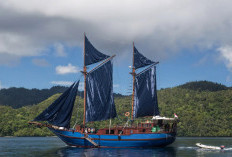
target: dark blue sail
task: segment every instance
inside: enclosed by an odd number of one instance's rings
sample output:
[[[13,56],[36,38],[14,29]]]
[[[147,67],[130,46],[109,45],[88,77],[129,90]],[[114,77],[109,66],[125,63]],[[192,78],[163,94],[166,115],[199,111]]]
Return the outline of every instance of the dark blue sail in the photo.
[[[70,121],[74,104],[76,96],[79,83],[79,82],[80,81],[76,82],[67,90],[57,99],[46,109],[39,115],[33,120],[36,121],[48,121],[48,123],[56,126],[68,128],[70,127]]]
[[[148,59],[140,53],[138,51],[135,47],[134,45],[134,65],[135,69],[142,68],[140,67],[145,67],[145,66],[153,64],[154,62]]]
[[[134,118],[148,116],[159,115],[158,103],[157,99],[156,86],[156,68],[155,66],[151,66],[151,67],[137,75],[135,78],[135,97],[134,108],[134,112],[133,114]]]
[[[98,51],[90,42],[86,36],[85,37],[85,64],[86,66],[92,64],[96,63],[105,59],[109,57],[109,56],[106,55]]]
[[[113,72],[111,60],[107,62],[95,70],[87,74],[86,87],[87,94],[86,107],[86,122],[104,120],[116,117],[116,112],[113,95],[113,83],[112,72]]]

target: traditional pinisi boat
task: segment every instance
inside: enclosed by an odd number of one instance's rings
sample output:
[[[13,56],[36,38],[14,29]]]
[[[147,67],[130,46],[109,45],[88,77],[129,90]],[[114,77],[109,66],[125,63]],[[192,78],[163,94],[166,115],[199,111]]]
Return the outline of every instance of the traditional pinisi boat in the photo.
[[[29,123],[38,126],[43,126],[48,128],[69,146],[84,147],[112,147],[116,148],[151,147],[160,147],[165,146],[174,142],[176,137],[178,117],[171,118],[161,117],[159,112],[156,87],[156,66],[157,62],[152,61],[143,56],[136,48],[133,42],[133,61],[132,70],[133,82],[132,105],[131,112],[126,113],[128,120],[126,124],[121,126],[110,126],[106,128],[95,130],[95,128],[87,128],[87,122],[100,121],[114,118],[117,116],[113,94],[113,65],[112,60],[115,56],[108,56],[98,51],[90,42],[84,33],[84,67],[82,72],[84,76],[84,105],[83,124],[76,125],[74,128],[70,128],[70,122],[73,108],[78,88],[79,81],[77,81],[45,110]],[[132,121],[137,117],[153,116],[153,119],[141,123],[128,125],[129,120]],[[91,65],[96,63],[100,63],[96,67],[89,71],[87,71],[87,66]],[[136,72],[139,68],[145,68],[138,73]],[[46,121],[45,123],[41,121]]]

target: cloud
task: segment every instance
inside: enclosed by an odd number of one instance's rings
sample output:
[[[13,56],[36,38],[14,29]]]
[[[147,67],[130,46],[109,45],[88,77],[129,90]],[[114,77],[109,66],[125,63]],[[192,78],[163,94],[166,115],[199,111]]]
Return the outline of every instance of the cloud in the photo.
[[[80,82],[79,85],[78,90],[80,91],[84,91],[84,82]]]
[[[47,5],[48,1],[42,0],[35,0],[31,1],[25,0],[9,0],[0,2],[0,54],[5,53],[19,57],[28,56],[38,56],[46,52],[49,46],[59,43],[58,48],[58,54],[64,55],[62,46],[83,46],[83,32],[86,32],[88,37],[99,50],[109,55],[115,53],[119,56],[129,56],[132,52],[132,41],[134,41],[138,49],[149,58],[154,58],[157,60],[163,59],[174,55],[183,49],[198,47],[202,49],[210,49],[216,45],[220,47],[223,45],[230,45],[232,33],[232,0],[204,0],[200,1],[190,0],[186,1],[182,0],[125,0],[111,1],[101,0],[97,1],[93,0],[70,0],[66,1],[58,0],[49,0],[49,5]]]
[[[231,75],[228,75],[226,78],[226,82],[229,83],[232,81]]]
[[[56,54],[56,56],[60,57],[64,57],[68,54],[65,53],[64,46],[60,43],[56,43],[54,46]]]
[[[67,66],[62,66],[60,65],[56,67],[56,73],[61,75],[73,73],[78,73],[80,71],[79,68],[80,67],[74,66],[73,65],[69,63]]]
[[[113,84],[114,89],[115,88],[117,88],[121,85],[117,84]]]
[[[4,53],[0,53],[0,65],[14,66],[18,64],[20,61],[20,59],[21,57],[10,54]]]
[[[197,67],[205,65],[208,61],[209,62],[210,59],[211,61],[212,57],[208,54],[204,56],[200,59],[194,64],[192,65]]]
[[[63,86],[71,86],[73,83],[74,82],[68,81],[52,81],[51,84]]]
[[[230,70],[232,73],[232,46],[228,45],[218,48],[218,50],[220,54],[221,57],[225,63],[225,64],[229,71]]]
[[[45,67],[49,66],[49,63],[44,59],[33,59],[32,62],[34,64],[41,67]]]

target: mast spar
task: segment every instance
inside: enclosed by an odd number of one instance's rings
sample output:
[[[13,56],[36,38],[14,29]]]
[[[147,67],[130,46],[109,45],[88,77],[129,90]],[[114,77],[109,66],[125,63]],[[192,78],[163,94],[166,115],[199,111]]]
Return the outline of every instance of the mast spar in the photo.
[[[83,50],[84,56],[84,65],[83,69],[84,79],[84,107],[83,122],[83,131],[84,133],[85,123],[85,119],[86,115],[85,117],[86,111],[86,79],[87,71],[85,61],[85,32],[84,34],[84,49],[83,47],[84,52]]]
[[[134,60],[134,41],[133,43],[133,56],[132,65],[133,63],[132,68],[132,73],[131,73],[133,77],[133,83],[132,87],[133,85],[132,98],[132,107],[131,116],[131,120],[133,120],[134,106],[134,100],[135,86],[134,85],[135,81],[135,77],[136,73],[135,74]]]

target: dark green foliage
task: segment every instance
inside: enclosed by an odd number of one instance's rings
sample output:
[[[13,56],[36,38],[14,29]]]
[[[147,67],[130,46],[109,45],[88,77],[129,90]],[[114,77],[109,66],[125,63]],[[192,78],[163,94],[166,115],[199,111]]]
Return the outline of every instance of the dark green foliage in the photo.
[[[202,92],[198,91],[191,90],[179,88],[175,88],[162,90],[158,93],[159,100],[159,104],[161,111],[162,115],[168,116],[172,116],[174,112],[179,116],[180,122],[178,125],[178,136],[232,136],[232,90],[224,90],[215,92],[203,91]]]
[[[194,90],[203,91],[217,91],[230,89],[224,85],[212,82],[206,81],[196,81],[194,82],[189,82],[185,84],[178,86],[178,87],[186,89]]]
[[[43,90],[35,89],[16,88],[15,87],[7,89],[1,89],[0,92],[0,104],[8,106],[10,106],[13,108],[19,108],[23,106],[34,105],[32,104],[37,104],[42,101],[57,93],[61,93],[65,91],[67,88],[68,87],[56,86],[49,89],[41,89]]]
[[[36,104],[37,104],[53,95],[59,93],[63,93],[66,89],[67,91],[68,87],[59,86],[55,86],[49,89],[41,89],[43,90],[35,89],[16,88],[14,87],[6,89],[1,89],[0,92],[0,104],[7,106],[11,106],[13,108],[19,108],[25,106]],[[122,97],[124,96],[118,93],[116,93],[115,92],[114,97]],[[76,95],[83,97],[83,91],[81,91]]]
[[[216,91],[217,92],[191,90],[177,87],[173,88],[163,89],[158,92],[158,99],[161,116],[172,117],[175,112],[179,117],[178,132],[178,136],[232,136],[232,89]],[[0,106],[0,136],[48,136],[53,135],[48,129],[44,128],[41,129],[27,124],[28,121],[32,120],[57,98],[61,94],[56,94],[37,105],[23,107],[18,109],[14,109],[8,106]],[[112,125],[124,125],[128,118],[124,116],[125,112],[131,111],[131,97],[126,97],[119,97],[115,98],[115,102],[117,110],[118,117],[112,120]],[[77,97],[72,117],[71,127],[75,124],[82,124],[83,108],[83,99]],[[88,123],[87,126],[93,126],[97,128],[108,127],[109,121],[107,121]],[[149,118],[136,119],[135,124],[139,121],[145,120]]]

